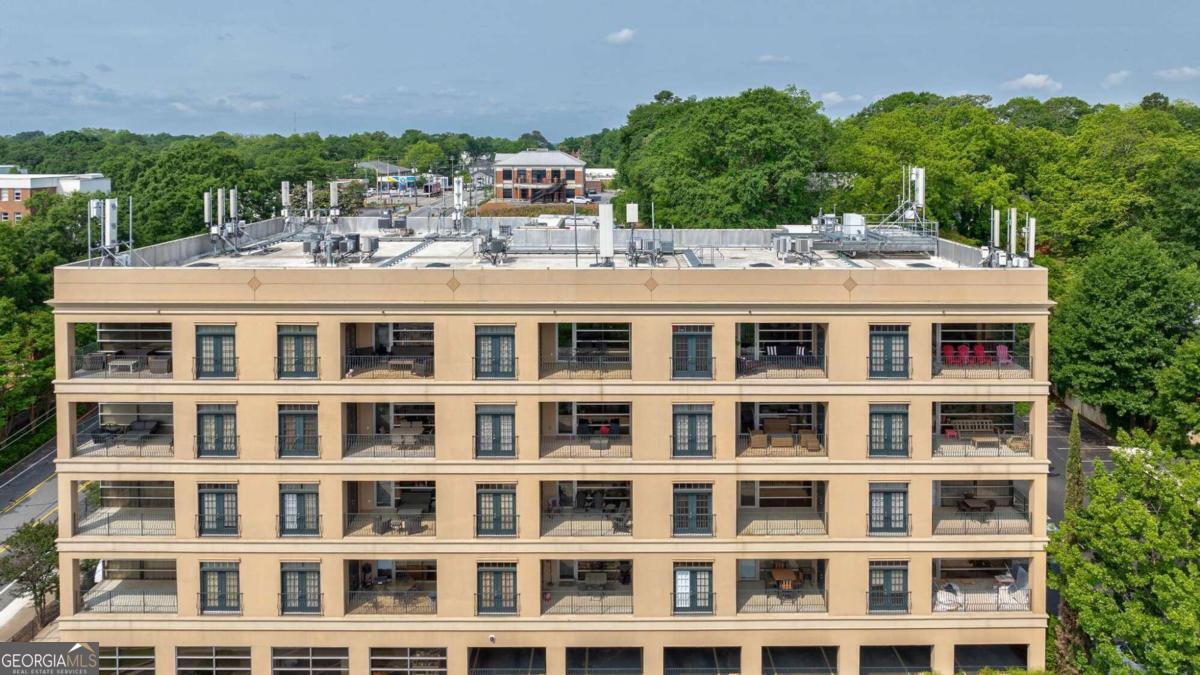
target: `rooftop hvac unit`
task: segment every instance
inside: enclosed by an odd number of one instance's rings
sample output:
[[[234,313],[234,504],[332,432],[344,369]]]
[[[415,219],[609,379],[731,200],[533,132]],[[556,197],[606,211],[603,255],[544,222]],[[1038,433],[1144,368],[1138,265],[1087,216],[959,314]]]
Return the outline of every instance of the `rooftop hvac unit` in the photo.
[[[598,244],[599,254],[602,259],[611,259],[614,255],[614,222],[613,205],[611,204],[601,204],[599,208],[599,221]],[[636,205],[628,205],[633,206],[635,218],[636,216]]]
[[[842,219],[842,230],[844,238],[855,240],[863,240],[866,236],[866,220],[864,215],[856,213],[844,213]]]
[[[373,254],[378,251],[379,245],[379,238],[375,236],[367,236],[362,241],[362,251],[368,254]]]
[[[807,256],[811,254],[813,250],[813,240],[808,238],[792,238],[791,243],[792,252]]]
[[[626,206],[626,224],[633,224],[639,222],[638,215],[638,203],[628,203]],[[601,205],[602,209],[603,205]]]

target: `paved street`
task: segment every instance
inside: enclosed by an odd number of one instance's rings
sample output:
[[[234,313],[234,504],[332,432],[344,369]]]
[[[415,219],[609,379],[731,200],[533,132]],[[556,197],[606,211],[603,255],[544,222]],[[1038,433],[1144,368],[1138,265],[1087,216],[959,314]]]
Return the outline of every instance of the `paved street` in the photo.
[[[9,470],[0,481],[0,540],[5,539],[23,523],[36,519],[54,522],[57,511],[57,489],[54,475],[55,441],[51,440],[27,458]],[[11,632],[30,619],[29,600],[17,598],[11,584],[0,589],[0,639],[7,639]]]

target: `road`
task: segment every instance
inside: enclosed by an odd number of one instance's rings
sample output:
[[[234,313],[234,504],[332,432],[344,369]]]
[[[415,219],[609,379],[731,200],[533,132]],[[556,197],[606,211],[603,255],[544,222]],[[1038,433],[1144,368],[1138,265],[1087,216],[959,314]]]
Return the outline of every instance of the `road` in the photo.
[[[21,525],[32,520],[54,521],[57,514],[57,488],[54,463],[56,452],[56,443],[53,438],[32,454],[7,471],[0,480],[0,540],[5,539]],[[12,584],[0,589],[0,631],[5,635],[11,634],[10,630],[27,620],[29,600],[17,597]]]

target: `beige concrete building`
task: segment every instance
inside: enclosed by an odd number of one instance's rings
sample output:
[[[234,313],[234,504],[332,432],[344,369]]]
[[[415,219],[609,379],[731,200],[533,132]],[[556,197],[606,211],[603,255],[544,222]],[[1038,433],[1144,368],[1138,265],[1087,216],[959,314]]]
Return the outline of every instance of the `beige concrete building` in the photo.
[[[476,252],[492,250],[478,241],[383,238],[370,256],[350,247],[316,263],[296,236],[239,256],[210,254],[207,236],[141,250],[147,268],[61,266],[55,276],[63,640],[99,641],[111,673],[735,673],[971,671],[981,666],[1044,666],[1046,533],[1047,275],[1042,268],[979,269],[972,252],[943,241],[938,255],[889,257],[816,252],[801,265],[777,254],[766,231],[681,232],[656,266],[619,256],[612,267],[591,267],[596,251],[581,256],[524,248],[519,232],[495,265]],[[289,232],[278,219],[250,227],[257,237]]]

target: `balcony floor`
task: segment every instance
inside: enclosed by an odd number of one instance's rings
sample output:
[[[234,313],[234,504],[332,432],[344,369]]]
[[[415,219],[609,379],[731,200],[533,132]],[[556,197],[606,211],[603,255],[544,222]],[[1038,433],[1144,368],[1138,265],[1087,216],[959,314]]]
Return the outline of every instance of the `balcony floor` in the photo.
[[[794,509],[747,508],[738,508],[737,521],[739,536],[779,536],[822,535],[826,533],[825,523],[819,512]]]
[[[940,436],[935,438],[934,456],[941,457],[1026,457],[1030,456],[1028,441],[1024,437],[998,436],[999,442],[994,444],[980,445],[974,442],[969,438],[947,438]]]
[[[351,593],[346,602],[346,615],[408,614],[431,615],[436,614],[437,610],[436,592],[431,590],[410,589],[397,593],[389,593],[387,584],[377,587],[378,595],[371,596],[370,592]]]
[[[427,513],[417,517],[403,517],[406,526],[401,529],[395,529],[390,526],[391,519],[402,519],[397,513],[382,512],[367,514],[359,514],[348,518],[345,530],[345,536],[361,536],[365,537],[392,536],[432,536],[435,531],[435,514]]]
[[[175,453],[172,444],[164,439],[163,441],[156,440],[140,443],[123,442],[119,440],[114,440],[99,442],[88,439],[82,439],[76,442],[73,452],[73,456],[78,457],[94,456],[103,457],[171,457]]]
[[[593,442],[571,438],[542,438],[540,446],[541,458],[558,459],[585,458],[630,458],[632,454],[632,444],[629,436],[614,436],[606,438],[600,437]]]
[[[632,614],[633,607],[632,590],[629,586],[620,586],[610,583],[613,589],[598,590],[593,592],[579,588],[561,587],[543,588],[542,610],[544,614]],[[545,598],[549,593],[549,601]]]
[[[101,507],[96,510],[78,518],[75,529],[77,535],[163,536],[174,536],[176,532],[176,523],[174,509],[114,507]]]
[[[737,588],[737,614],[777,613],[827,612],[825,594],[812,583],[796,587],[792,592],[790,597],[784,597],[780,591],[773,587],[767,587],[768,582],[758,581],[739,581]]]
[[[357,441],[350,446],[344,447],[343,456],[348,459],[375,458],[431,458],[435,456],[435,446],[431,443],[416,441],[394,440],[387,436],[380,436],[378,440],[368,441]]]
[[[822,457],[827,455],[827,451],[822,443],[810,441],[805,443],[798,437],[792,442],[785,445],[781,445],[768,441],[765,446],[752,448],[748,437],[740,435],[736,442],[736,455],[740,458],[806,457]]]
[[[998,364],[994,363],[990,365],[945,365],[940,367],[934,378],[961,379],[1028,379],[1032,377],[1030,369],[1017,363],[1005,364]]]
[[[972,611],[1029,611],[1031,596],[1029,589],[1015,590],[1002,590],[994,580],[981,578],[949,578],[934,580],[933,609],[934,613]],[[944,588],[948,583],[958,587],[954,590],[948,590]]]
[[[178,609],[176,582],[166,581],[104,579],[84,594],[81,611],[103,613],[176,613]]]
[[[618,530],[613,522],[617,517],[617,513],[607,513],[594,512],[590,513],[556,514],[543,514],[541,522],[541,528],[542,536],[598,536],[631,535],[631,531]]]
[[[933,535],[978,535],[1001,534],[1027,534],[1031,532],[1031,524],[1027,514],[1012,507],[997,506],[994,512],[961,512],[954,508],[935,508],[933,512]]]

